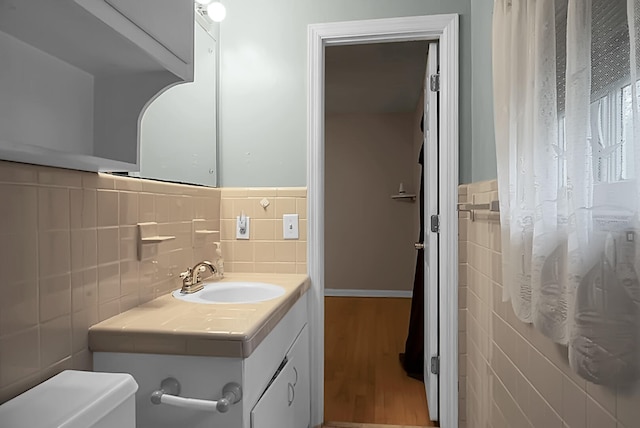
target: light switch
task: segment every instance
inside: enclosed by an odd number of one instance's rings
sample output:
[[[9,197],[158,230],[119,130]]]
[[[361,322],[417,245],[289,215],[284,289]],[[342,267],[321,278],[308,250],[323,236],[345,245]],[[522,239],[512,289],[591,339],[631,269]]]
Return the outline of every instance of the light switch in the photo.
[[[285,240],[290,239],[299,239],[298,218],[298,214],[283,214],[283,236]]]

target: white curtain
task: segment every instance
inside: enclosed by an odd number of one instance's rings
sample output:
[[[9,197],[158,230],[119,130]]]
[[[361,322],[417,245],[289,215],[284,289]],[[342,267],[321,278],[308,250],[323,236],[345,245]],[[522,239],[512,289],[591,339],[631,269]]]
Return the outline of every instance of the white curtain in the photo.
[[[640,315],[640,220],[638,209],[640,187],[636,179],[640,171],[640,123],[637,68],[640,64],[640,0],[495,0],[493,32],[493,71],[496,144],[502,237],[504,299],[510,299],[515,313],[522,321],[531,323],[553,341],[569,346],[569,363],[584,378],[599,384],[620,384],[634,381],[639,371]]]

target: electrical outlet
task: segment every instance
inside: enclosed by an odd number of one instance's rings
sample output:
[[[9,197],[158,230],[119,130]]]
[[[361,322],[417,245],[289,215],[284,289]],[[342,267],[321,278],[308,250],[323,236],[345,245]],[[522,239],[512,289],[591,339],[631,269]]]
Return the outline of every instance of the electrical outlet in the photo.
[[[285,240],[290,239],[299,239],[298,216],[298,214],[283,214],[283,237]]]
[[[237,216],[236,231],[236,239],[242,239],[249,240],[249,232],[250,218],[245,216]]]

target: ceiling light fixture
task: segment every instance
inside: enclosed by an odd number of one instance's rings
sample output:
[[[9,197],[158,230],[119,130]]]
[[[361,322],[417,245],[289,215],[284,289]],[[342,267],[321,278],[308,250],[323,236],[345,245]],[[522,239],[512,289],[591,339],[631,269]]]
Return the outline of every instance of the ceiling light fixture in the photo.
[[[215,1],[207,6],[207,13],[211,19],[215,22],[220,22],[225,19],[226,13],[226,9],[224,5],[218,1]]]

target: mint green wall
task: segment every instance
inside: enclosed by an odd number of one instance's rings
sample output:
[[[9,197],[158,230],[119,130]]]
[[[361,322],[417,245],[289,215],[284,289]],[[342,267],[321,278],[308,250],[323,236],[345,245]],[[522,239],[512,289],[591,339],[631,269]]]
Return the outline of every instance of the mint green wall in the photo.
[[[471,161],[472,157],[471,134],[471,5],[469,0],[247,0],[241,1],[229,0],[224,2],[227,8],[227,18],[221,24],[220,128],[219,153],[220,165],[219,185],[226,187],[239,186],[306,186],[307,24],[392,17],[456,13],[460,14],[460,75],[460,174],[461,182],[470,182],[473,178]]]
[[[473,182],[497,178],[494,132],[492,70],[492,16],[494,0],[471,0],[471,11],[472,21],[471,26],[472,76],[471,80],[472,138],[471,152],[473,161],[471,178]]]

